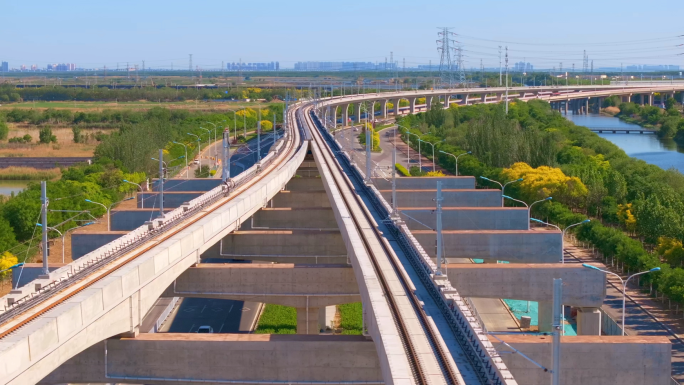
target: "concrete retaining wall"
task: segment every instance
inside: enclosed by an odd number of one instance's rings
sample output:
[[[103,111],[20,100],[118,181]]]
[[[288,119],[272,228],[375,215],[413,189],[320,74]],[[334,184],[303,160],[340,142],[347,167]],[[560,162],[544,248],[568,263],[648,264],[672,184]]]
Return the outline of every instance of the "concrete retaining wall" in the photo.
[[[71,251],[72,259],[75,260],[115,240],[127,234],[127,231],[111,231],[107,232],[101,232],[73,233],[71,237]]]
[[[168,192],[164,191],[164,208],[178,208],[184,203],[198,197],[205,193],[201,191],[195,192]],[[154,192],[137,193],[137,207],[141,209],[144,199],[144,208],[159,208],[159,193]]]
[[[380,384],[383,380],[374,343],[361,336],[325,336],[234,334],[195,334],[190,338],[183,334],[155,333],[141,335],[135,339],[115,339],[107,341],[107,377],[105,377],[105,343],[101,342],[74,357],[44,379],[40,384],[73,383],[136,383],[155,384],[168,384],[170,379],[191,379],[195,382],[213,382],[210,380],[223,380],[253,382],[304,383],[308,382],[323,383],[329,382],[340,383],[368,382]],[[173,383],[186,384],[182,381]]]
[[[488,189],[475,189],[469,190],[464,189],[460,190],[442,190],[443,194],[443,207],[502,207],[500,190]],[[435,207],[436,190],[432,190],[396,190],[398,207]],[[391,202],[392,190],[381,190],[380,192],[387,201]]]
[[[443,235],[445,254],[445,258],[470,258],[483,259],[490,262],[501,261],[508,261],[514,263],[558,263],[561,259],[561,233],[557,231],[493,231],[444,231]],[[436,232],[429,230],[419,230],[411,232],[423,247],[430,257],[435,257]]]
[[[22,267],[18,269],[14,269],[11,271],[12,277],[12,288],[21,287],[32,281],[38,277],[38,276],[43,274],[43,268],[42,263],[25,263]],[[48,270],[51,272],[66,265],[61,263],[57,264],[51,263],[48,266]]]
[[[560,384],[623,385],[670,385],[671,361],[671,343],[666,336],[566,336],[561,338],[561,355],[562,361],[560,379]],[[551,336],[507,335],[498,337],[547,368],[552,369]],[[551,372],[545,372],[518,354],[501,354],[502,359],[514,376],[518,384],[533,385],[547,385],[551,383]],[[494,338],[489,337],[493,344],[500,345]],[[501,350],[510,350],[502,346]]]
[[[249,231],[236,231],[226,236],[223,240],[223,254],[253,256],[346,256],[347,252],[339,230],[251,230]],[[217,257],[205,252],[203,258]]]
[[[122,209],[120,210],[111,210],[110,215],[110,229],[113,231],[131,231],[141,226],[146,222],[158,217],[159,215],[159,209],[148,209],[126,210]],[[169,212],[173,209],[165,209],[165,212]]]
[[[164,187],[164,191],[186,192],[209,191],[221,184],[221,179],[207,178],[193,178],[189,179],[169,179],[165,180]],[[158,180],[156,179],[152,181],[153,191],[158,191]]]
[[[272,204],[268,207],[274,207],[309,208],[324,207],[329,208],[331,205],[326,192],[322,189],[318,191],[299,191],[295,192],[287,191],[280,191],[272,200]]]
[[[252,220],[244,223],[241,229],[246,230],[255,227],[265,227],[273,229],[337,229],[338,227],[333,212],[331,208],[264,208],[253,215]]]
[[[498,207],[449,207],[443,209],[442,220],[442,225],[444,230],[528,230],[528,210],[524,208]],[[403,219],[411,230],[426,230],[424,224],[434,229],[436,228],[436,220],[435,207],[425,208],[407,208],[401,207],[400,210]]]
[[[553,278],[562,278],[564,283],[562,304],[579,307],[601,307],[606,295],[606,277],[604,273],[594,270],[585,268],[579,264],[466,264],[449,264],[446,269],[448,278],[463,297],[489,298],[502,298],[535,301],[547,301],[553,297]]]
[[[471,176],[463,176],[455,177],[396,177],[396,188],[402,190],[436,190],[436,185],[437,181],[442,181],[442,189],[475,189],[475,178]],[[373,178],[373,183],[378,190],[391,190],[392,186],[392,182],[391,178],[386,179],[382,178]]]
[[[295,177],[289,181],[286,185],[285,189],[292,192],[319,190],[317,191],[323,190],[323,185],[321,179],[313,177],[309,178],[299,178]]]

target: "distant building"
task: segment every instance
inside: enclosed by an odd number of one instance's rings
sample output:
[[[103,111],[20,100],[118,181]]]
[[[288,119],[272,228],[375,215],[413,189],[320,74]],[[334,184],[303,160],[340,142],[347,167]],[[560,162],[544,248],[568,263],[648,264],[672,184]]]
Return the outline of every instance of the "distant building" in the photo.
[[[62,63],[58,64],[54,63],[56,64],[48,64],[47,66],[47,70],[50,71],[73,71],[76,69],[76,65],[73,63]]]
[[[648,72],[652,72],[675,71],[679,71],[679,65],[630,65],[625,67],[625,71],[632,72],[641,72],[639,71]]]
[[[295,63],[294,68],[297,71],[363,71],[394,70],[397,68],[396,63],[387,63],[357,62],[326,62],[311,61],[307,62],[299,62]]]
[[[230,71],[279,71],[279,62],[249,63],[239,63],[227,63],[226,69]]]
[[[0,63],[0,72],[9,72],[9,67],[8,62],[4,61]]]
[[[522,62],[522,61],[514,64],[513,69],[514,72],[532,72],[534,68],[530,63]]]

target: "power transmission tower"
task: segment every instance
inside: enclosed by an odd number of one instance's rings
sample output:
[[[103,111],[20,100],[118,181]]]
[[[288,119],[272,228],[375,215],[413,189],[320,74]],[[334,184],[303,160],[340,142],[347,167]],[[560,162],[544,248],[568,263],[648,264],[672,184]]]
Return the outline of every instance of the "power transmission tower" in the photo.
[[[440,80],[442,84],[446,85],[450,88],[452,88],[454,83],[454,77],[451,56],[452,50],[456,50],[451,44],[457,42],[450,37],[455,35],[445,26],[437,35],[441,38],[436,41],[439,45],[437,50],[441,52],[439,69],[440,75]]]
[[[143,77],[145,76],[145,62],[143,59],[142,63],[142,67]]]
[[[130,79],[130,66],[128,61],[127,64],[126,68],[127,72],[127,78]]]
[[[586,52],[586,50],[584,50],[583,61],[583,71],[585,74],[588,73],[589,69],[589,63],[588,56]]]
[[[563,64],[561,61],[559,64],[559,71],[562,75],[563,71]]]
[[[499,86],[503,85],[502,84],[502,46],[498,46],[499,50],[499,57],[500,71],[499,76],[500,74],[499,81]]]
[[[192,64],[192,54],[189,54],[189,71],[192,79],[194,79],[194,76]]]
[[[505,108],[506,116],[508,113],[509,102],[508,99],[508,49],[506,45],[505,52],[505,72],[506,80],[505,84],[506,88],[505,101]]]
[[[225,68],[224,61],[222,61],[221,67],[222,73],[222,77],[225,78]]]
[[[466,87],[466,81],[465,68],[462,51],[463,53],[463,48],[459,46],[458,49],[458,56],[457,54],[458,64],[457,62],[459,73],[459,82],[462,87]]]
[[[593,60],[591,60],[591,72],[593,75]]]

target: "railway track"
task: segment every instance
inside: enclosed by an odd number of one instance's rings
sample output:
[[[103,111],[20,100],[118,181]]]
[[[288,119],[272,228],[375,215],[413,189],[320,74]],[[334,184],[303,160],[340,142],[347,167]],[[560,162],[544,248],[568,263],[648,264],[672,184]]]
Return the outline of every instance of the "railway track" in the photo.
[[[321,134],[311,116],[310,108],[304,108],[303,119],[311,132],[312,140],[312,149],[316,149],[323,158],[333,177],[356,228],[359,232],[365,249],[370,257],[399,333],[410,364],[416,383],[423,385],[432,384],[439,382],[451,385],[466,384],[439,334],[422,307],[422,303],[415,293],[415,288],[387,239],[378,228],[373,218],[342,167],[336,160],[333,152]]]
[[[220,191],[215,192],[187,210],[183,214],[169,220],[162,226],[149,231],[146,235],[127,244],[117,250],[113,250],[102,258],[72,274],[67,279],[57,280],[50,283],[31,295],[20,299],[0,314],[0,340],[23,327],[60,304],[108,276],[124,265],[133,261],[161,243],[182,231],[190,225],[200,220],[217,208],[232,201],[242,193],[260,181],[271,172],[276,171],[288,160],[294,155],[302,143],[300,130],[290,130],[290,135],[282,151],[277,155],[257,173],[240,178],[238,184],[233,186],[230,195]],[[294,111],[290,114],[291,122],[294,122]]]

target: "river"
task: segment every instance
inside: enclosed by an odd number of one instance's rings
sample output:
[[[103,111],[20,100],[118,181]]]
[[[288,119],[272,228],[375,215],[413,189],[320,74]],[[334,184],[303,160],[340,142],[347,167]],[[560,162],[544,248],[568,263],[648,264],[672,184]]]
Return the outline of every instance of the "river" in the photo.
[[[620,134],[604,133],[599,135],[615,144],[625,151],[628,155],[658,166],[664,169],[675,168],[684,174],[684,148],[680,147],[673,140],[661,139],[653,134]],[[625,128],[640,129],[640,126],[622,121],[618,118],[595,114],[583,115],[575,115],[569,114],[567,118],[580,126],[584,126],[590,128]]]
[[[24,180],[0,180],[0,195],[11,196],[13,192],[15,195],[24,190],[28,185],[30,181]]]

